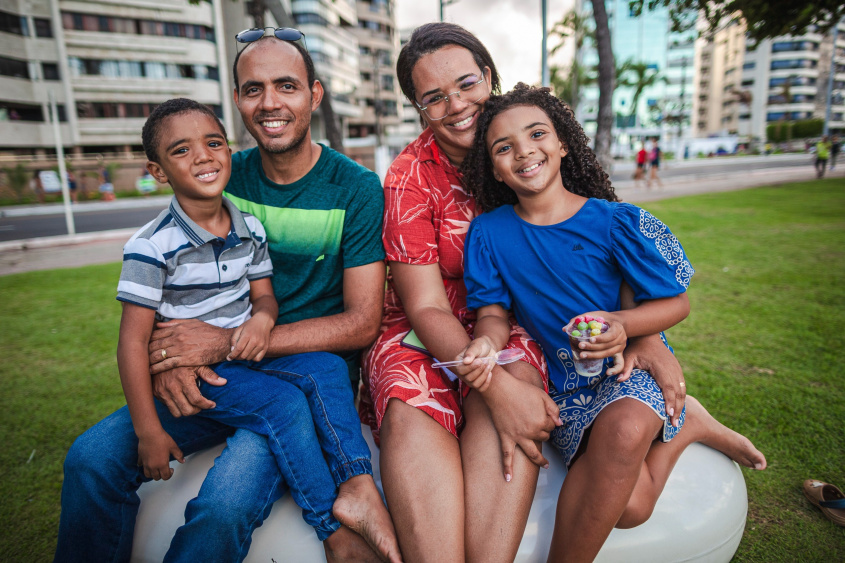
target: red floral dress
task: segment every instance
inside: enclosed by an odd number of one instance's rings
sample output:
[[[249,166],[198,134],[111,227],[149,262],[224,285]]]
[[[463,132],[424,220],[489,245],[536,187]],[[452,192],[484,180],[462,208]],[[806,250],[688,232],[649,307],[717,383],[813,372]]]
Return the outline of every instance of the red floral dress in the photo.
[[[474,327],[475,312],[467,309],[463,270],[464,242],[470,222],[476,216],[475,201],[462,186],[460,173],[440,151],[430,130],[426,130],[401,153],[389,168],[385,181],[385,209],[383,238],[387,260],[414,265],[438,264],[453,313],[471,336]],[[389,399],[396,398],[427,413],[457,438],[463,425],[462,398],[469,390],[449,378],[443,370],[431,368],[432,358],[424,353],[401,345],[401,341],[412,328],[389,275],[380,336],[363,359],[363,383],[359,405],[360,419],[372,428],[376,444],[379,438],[378,433]],[[511,319],[512,330],[508,348],[520,348],[526,351],[525,359],[547,379],[545,360],[540,347]]]

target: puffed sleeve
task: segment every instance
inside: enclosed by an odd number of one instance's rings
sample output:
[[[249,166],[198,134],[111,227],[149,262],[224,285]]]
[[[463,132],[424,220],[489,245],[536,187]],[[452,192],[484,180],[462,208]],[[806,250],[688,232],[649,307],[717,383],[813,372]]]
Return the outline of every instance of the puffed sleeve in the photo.
[[[167,268],[164,256],[159,248],[148,239],[134,237],[124,246],[123,264],[118,286],[117,300],[156,310],[161,302],[163,289],[167,273]]]
[[[614,211],[611,227],[612,250],[614,258],[619,266],[625,280],[633,288],[636,301],[670,297],[678,295],[686,291],[694,271],[679,242],[664,223],[645,210],[629,204],[619,204]]]
[[[489,251],[485,240],[482,215],[471,222],[465,245],[465,259],[464,280],[467,290],[467,306],[471,309],[478,309],[484,306],[497,304],[509,311],[511,307],[511,297]]]
[[[385,198],[384,211],[383,240],[387,260],[414,265],[422,265],[436,263],[439,258],[429,192],[428,177],[425,173],[425,164],[409,154],[404,154],[395,160],[389,169],[385,179],[384,194]]]

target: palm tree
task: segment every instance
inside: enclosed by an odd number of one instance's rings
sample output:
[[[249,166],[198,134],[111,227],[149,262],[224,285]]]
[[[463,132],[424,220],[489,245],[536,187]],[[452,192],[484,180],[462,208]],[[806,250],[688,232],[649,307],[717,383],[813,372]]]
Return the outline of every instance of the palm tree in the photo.
[[[559,41],[550,51],[551,56],[555,54],[571,39],[574,43],[575,54],[570,67],[551,66],[550,71],[550,80],[555,95],[568,102],[571,108],[576,111],[580,101],[580,87],[596,82],[595,78],[591,76],[590,71],[583,66],[580,61],[580,53],[586,38],[594,39],[594,30],[590,23],[589,15],[572,10],[564,15],[562,19],[555,23],[549,33],[550,37],[556,37]]]
[[[631,105],[629,113],[629,117],[633,116],[637,114],[638,102],[644,90],[660,82],[666,82],[666,78],[661,75],[657,69],[650,67],[647,63],[628,60],[620,68],[622,72],[618,76],[618,84],[621,86],[629,87],[634,89],[631,101]]]

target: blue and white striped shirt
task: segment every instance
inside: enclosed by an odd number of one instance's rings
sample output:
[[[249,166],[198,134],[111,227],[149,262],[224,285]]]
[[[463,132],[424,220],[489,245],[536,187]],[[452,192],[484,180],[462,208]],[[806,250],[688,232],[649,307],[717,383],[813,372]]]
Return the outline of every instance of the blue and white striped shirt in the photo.
[[[118,288],[117,300],[156,310],[157,320],[185,319],[197,319],[222,328],[238,327],[250,318],[249,282],[272,276],[272,266],[268,252],[265,230],[256,218],[240,211],[225,196],[222,200],[231,218],[231,231],[225,239],[215,236],[199,226],[186,215],[174,196],[168,209],[133,235],[124,247],[123,265]]]

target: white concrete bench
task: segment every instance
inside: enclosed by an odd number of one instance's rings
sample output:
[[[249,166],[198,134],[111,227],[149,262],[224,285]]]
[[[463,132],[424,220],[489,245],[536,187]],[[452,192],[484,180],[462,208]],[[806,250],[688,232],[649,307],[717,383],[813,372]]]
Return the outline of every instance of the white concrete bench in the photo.
[[[677,561],[728,562],[736,551],[744,531],[747,509],[747,497],[745,483],[739,466],[720,453],[700,444],[693,444],[681,456],[649,521],[633,530],[613,530],[596,561],[602,562],[646,562],[651,563]],[[168,481],[150,482],[140,488],[141,505],[136,526],[132,559],[136,562],[161,562],[176,529],[183,524],[186,503],[196,495],[208,470],[223,449],[222,445],[190,456],[183,466],[173,462],[176,474]],[[324,552],[313,531],[301,518],[301,510],[287,494],[274,507],[265,524],[255,531],[247,562],[325,562]],[[546,562],[558,495],[565,473],[562,461],[556,455],[547,455],[551,465],[549,470],[541,470],[537,489],[524,536],[516,560],[521,563]],[[361,427],[373,453],[376,483],[380,485],[378,451],[373,444],[369,428]]]

